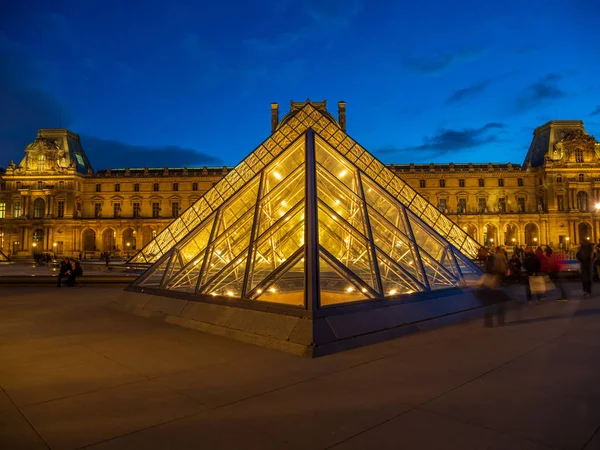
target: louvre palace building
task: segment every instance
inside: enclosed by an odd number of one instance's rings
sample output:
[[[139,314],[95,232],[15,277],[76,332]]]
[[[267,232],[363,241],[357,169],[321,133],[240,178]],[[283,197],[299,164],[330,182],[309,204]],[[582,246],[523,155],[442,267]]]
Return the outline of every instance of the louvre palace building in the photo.
[[[68,256],[99,257],[102,252],[109,252],[115,257],[128,258],[139,252],[231,171],[233,167],[169,168],[118,168],[95,171],[78,135],[66,129],[40,129],[36,137],[24,150],[25,155],[18,164],[11,161],[0,173],[0,251],[14,259],[27,258],[40,251]],[[475,163],[421,164],[394,164],[386,166],[403,180],[435,208],[481,245],[544,245],[568,249],[586,240],[596,242],[600,240],[600,190],[600,143],[585,131],[583,122],[557,120],[541,125],[533,131],[533,139],[522,164]],[[346,104],[339,101],[337,119],[327,109],[327,102],[291,102],[290,111],[280,120],[278,104],[271,104],[272,134],[285,128],[306,103],[310,103],[329,124],[346,136]],[[252,151],[260,143],[248,143],[248,152]]]

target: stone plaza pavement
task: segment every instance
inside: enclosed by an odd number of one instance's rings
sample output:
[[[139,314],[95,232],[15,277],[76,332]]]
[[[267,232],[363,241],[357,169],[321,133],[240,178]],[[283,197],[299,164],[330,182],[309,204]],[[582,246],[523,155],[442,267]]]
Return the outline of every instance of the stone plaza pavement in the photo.
[[[549,448],[600,449],[600,295],[583,301],[578,283],[568,284],[574,299],[567,303],[546,302],[530,304],[508,314],[505,327],[485,328],[480,321],[438,329],[317,359],[299,357],[185,329],[107,308],[106,304],[120,291],[117,287],[61,289],[34,286],[0,288],[0,448],[5,449],[292,449],[540,449]]]

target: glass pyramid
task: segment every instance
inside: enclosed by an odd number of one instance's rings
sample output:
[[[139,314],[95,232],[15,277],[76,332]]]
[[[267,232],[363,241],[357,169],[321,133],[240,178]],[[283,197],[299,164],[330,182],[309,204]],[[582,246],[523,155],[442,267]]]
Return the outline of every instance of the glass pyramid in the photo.
[[[469,259],[429,223],[433,219],[420,217],[370,175],[310,128],[242,184],[217,206],[211,207],[207,195],[205,209],[194,209],[194,214],[203,219],[185,224],[186,233],[169,232],[172,240],[178,235],[178,241],[168,249],[160,245],[167,240],[157,239],[155,246],[165,249],[153,265],[132,285],[142,290],[151,289],[153,293],[180,292],[206,298],[214,297],[283,304],[303,308],[324,307],[352,302],[395,298],[415,293],[465,286],[465,279],[480,272]]]
[[[237,166],[196,202],[129,260],[130,263],[146,264],[155,263],[184,237],[215,211],[228,201],[233,194],[239,191],[277,157],[310,128],[318,134],[320,138],[344,156],[347,163],[359,169],[393,197],[400,200],[417,218],[434,229],[443,238],[464,254],[474,259],[480,245],[461,228],[445,216],[382,163],[376,159],[346,133],[327,111],[317,108],[308,100],[302,107],[286,116],[272,135],[268,138]],[[327,166],[328,162],[323,160],[322,165]],[[348,189],[352,188],[344,181]]]
[[[3,253],[2,252],[1,250],[0,252],[0,262],[6,262],[10,261],[8,257]]]

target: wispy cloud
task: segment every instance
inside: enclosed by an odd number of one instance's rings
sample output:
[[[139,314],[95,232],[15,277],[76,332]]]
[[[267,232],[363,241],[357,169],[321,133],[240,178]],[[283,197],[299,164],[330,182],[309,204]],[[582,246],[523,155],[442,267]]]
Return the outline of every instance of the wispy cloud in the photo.
[[[593,111],[588,115],[593,116],[600,115],[600,105],[597,105],[594,111]]]
[[[563,78],[559,74],[549,73],[524,89],[516,98],[516,104],[519,110],[529,110],[534,108],[541,104],[565,97],[566,93],[558,86],[558,82]]]
[[[81,136],[82,145],[94,168],[99,169],[114,167],[117,160],[120,167],[201,167],[205,165],[216,165],[221,164],[221,160],[217,157],[191,149],[170,145],[153,147],[129,144],[117,141],[107,140],[90,136]]]
[[[492,122],[484,125],[478,128],[456,129],[439,129],[437,133],[432,136],[424,137],[422,145],[411,147],[400,148],[396,147],[387,147],[376,150],[376,153],[383,154],[396,154],[406,152],[419,152],[421,157],[430,157],[434,158],[442,156],[452,152],[481,146],[492,142],[499,141],[497,135],[490,132],[504,128],[504,124]]]
[[[435,75],[443,72],[449,69],[456,64],[461,62],[474,60],[483,56],[486,52],[486,48],[470,48],[453,51],[448,51],[431,55],[423,56],[408,55],[403,58],[406,65],[419,72],[425,75]]]
[[[464,88],[459,89],[454,91],[446,101],[446,104],[452,104],[460,102],[467,99],[474,98],[485,90],[490,84],[491,80],[487,79],[481,82],[476,83]]]

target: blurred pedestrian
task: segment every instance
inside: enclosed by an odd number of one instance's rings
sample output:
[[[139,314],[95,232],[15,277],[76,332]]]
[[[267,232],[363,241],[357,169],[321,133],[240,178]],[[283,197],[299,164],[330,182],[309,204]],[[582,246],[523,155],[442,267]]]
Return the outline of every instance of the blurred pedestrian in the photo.
[[[584,294],[584,298],[589,298],[591,295],[592,275],[593,259],[593,247],[591,243],[587,241],[583,241],[576,255],[576,257],[580,264],[580,271],[582,283]]]

